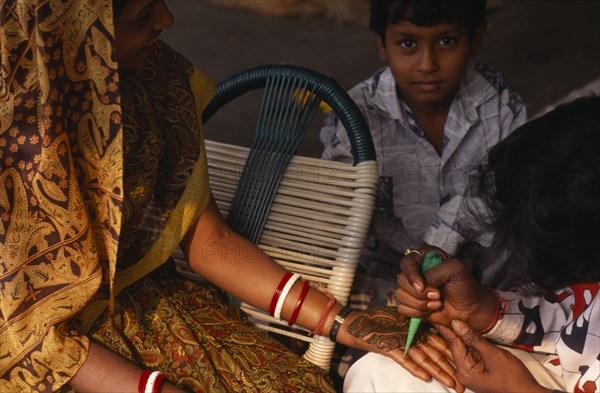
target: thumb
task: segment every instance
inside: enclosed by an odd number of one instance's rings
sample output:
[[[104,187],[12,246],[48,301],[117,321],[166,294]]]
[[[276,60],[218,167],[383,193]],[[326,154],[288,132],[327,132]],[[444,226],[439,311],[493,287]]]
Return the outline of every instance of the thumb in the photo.
[[[461,320],[456,319],[451,322],[452,330],[459,336],[466,346],[477,351],[484,357],[490,350],[490,348],[495,349],[494,345],[481,336],[478,332],[469,325]]]

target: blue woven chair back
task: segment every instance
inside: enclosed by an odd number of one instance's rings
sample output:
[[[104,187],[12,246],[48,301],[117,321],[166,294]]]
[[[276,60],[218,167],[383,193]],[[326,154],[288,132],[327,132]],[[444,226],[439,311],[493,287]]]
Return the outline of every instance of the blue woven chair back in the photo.
[[[254,243],[258,243],[278,187],[291,158],[295,154],[318,110],[320,104],[323,100],[333,109],[348,132],[354,155],[355,163],[375,159],[373,144],[365,120],[360,111],[341,86],[331,78],[303,67],[284,65],[268,65],[257,67],[232,76],[219,84],[215,95],[206,108],[203,114],[203,122],[207,122],[215,112],[237,97],[249,91],[264,88],[261,107],[254,137],[249,155],[243,170],[226,220],[231,228]]]

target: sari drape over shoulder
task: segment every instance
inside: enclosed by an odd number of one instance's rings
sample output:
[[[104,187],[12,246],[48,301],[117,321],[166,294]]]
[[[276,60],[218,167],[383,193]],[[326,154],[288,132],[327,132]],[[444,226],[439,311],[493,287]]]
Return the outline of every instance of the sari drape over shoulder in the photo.
[[[65,383],[79,368],[86,358],[88,339],[74,331],[66,323],[89,302],[101,284],[103,274],[111,282],[115,271],[122,212],[122,132],[118,74],[113,52],[114,37],[111,7],[107,2],[70,1],[28,1],[0,1],[0,56],[1,60],[0,99],[0,292],[0,376],[0,391],[35,390],[41,391],[55,389]]]
[[[149,192],[157,185],[161,188],[155,199],[161,223],[152,227],[159,233],[143,255],[117,267],[117,261],[125,251],[121,235],[123,221],[128,215],[123,178],[129,168],[124,163],[123,138],[131,121],[123,121],[121,87],[114,55],[113,15],[110,1],[6,0],[0,2],[0,288],[0,391],[56,390],[70,380],[85,360],[89,343],[84,333],[119,290],[137,280],[166,261],[189,226],[205,207],[209,195],[204,156],[201,152],[199,114],[212,93],[213,84],[187,62],[179,61],[185,83],[176,94],[187,95],[187,102],[179,102],[178,120],[171,121],[178,130],[167,147],[190,146],[185,155],[162,166],[153,184],[147,184]],[[166,116],[174,116],[172,104],[163,106]],[[183,143],[175,138],[192,138],[194,143]],[[199,94],[190,95],[191,85],[198,87]],[[176,148],[168,153],[182,153]],[[169,75],[162,73],[163,83]],[[139,188],[128,193],[141,193]]]

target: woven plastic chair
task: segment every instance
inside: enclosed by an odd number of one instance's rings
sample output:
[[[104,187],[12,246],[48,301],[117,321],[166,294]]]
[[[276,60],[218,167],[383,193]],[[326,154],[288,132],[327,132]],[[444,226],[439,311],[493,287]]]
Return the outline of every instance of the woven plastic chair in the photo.
[[[217,93],[205,110],[202,118],[206,122],[217,111],[235,98],[252,90],[265,88],[254,141],[250,148],[206,140],[206,145],[211,189],[221,211],[231,227],[255,243],[268,255],[287,269],[300,274],[302,278],[326,287],[342,305],[347,303],[359,258],[370,223],[374,203],[377,172],[373,144],[363,116],[353,101],[333,79],[302,67],[273,65],[254,68],[233,76],[218,85]],[[354,157],[354,165],[294,155],[322,100],[327,103],[336,113],[348,132]],[[309,336],[308,331],[298,326],[288,327],[287,321],[276,319],[266,313],[242,302],[241,307],[259,327],[272,332],[296,338],[311,343],[303,357],[324,369],[329,369],[335,344],[325,337]],[[184,276],[196,279],[200,278],[188,270],[186,264],[180,261],[177,267]]]

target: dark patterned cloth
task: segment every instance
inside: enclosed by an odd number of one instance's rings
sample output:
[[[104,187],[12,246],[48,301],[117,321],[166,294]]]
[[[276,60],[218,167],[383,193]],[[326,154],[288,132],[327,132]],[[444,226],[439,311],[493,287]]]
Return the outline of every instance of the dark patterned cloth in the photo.
[[[57,390],[74,375],[86,359],[88,339],[67,325],[76,313],[88,304],[104,278],[109,283],[115,270],[121,220],[122,196],[121,112],[117,64],[111,60],[114,41],[111,10],[106,1],[52,0],[1,0],[0,5],[0,392],[36,391],[43,392]]]
[[[301,358],[249,322],[239,308],[228,301],[227,296],[212,285],[182,279],[171,266],[166,266],[122,292],[118,299],[119,306],[114,326],[106,314],[102,316],[101,321],[92,335],[93,339],[146,368],[159,370],[167,374],[167,378],[181,387],[197,392],[333,392],[332,388],[325,371]]]

